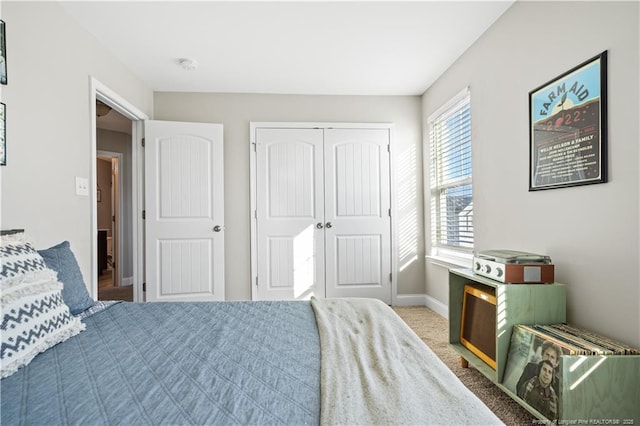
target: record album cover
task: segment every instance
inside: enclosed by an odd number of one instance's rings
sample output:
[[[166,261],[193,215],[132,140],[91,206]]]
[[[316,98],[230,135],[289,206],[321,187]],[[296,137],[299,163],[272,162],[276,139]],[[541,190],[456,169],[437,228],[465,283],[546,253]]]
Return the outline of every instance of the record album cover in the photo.
[[[560,357],[566,355],[575,354],[575,350],[549,338],[531,327],[522,325],[514,325],[503,381],[504,386],[546,417],[552,421],[560,418],[561,385],[560,381],[562,376]]]

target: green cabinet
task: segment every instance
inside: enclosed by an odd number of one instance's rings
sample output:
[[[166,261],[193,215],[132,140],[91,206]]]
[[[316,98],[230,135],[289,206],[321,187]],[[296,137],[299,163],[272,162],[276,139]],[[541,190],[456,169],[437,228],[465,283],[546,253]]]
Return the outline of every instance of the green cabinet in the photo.
[[[449,274],[449,341],[453,349],[459,353],[463,364],[471,364],[517,402],[539,419],[546,421],[543,415],[531,407],[502,384],[505,370],[513,326],[517,324],[550,324],[566,322],[566,290],[564,284],[504,284],[475,274],[469,269],[450,269]],[[585,424],[640,425],[640,355],[600,356],[566,356],[561,357],[560,419],[559,424]],[[462,345],[460,336],[463,314],[464,287],[468,284],[483,287],[496,295],[496,352],[496,369],[491,368],[475,354]]]
[[[495,383],[502,383],[509,348],[512,329],[515,324],[549,324],[566,322],[566,292],[564,284],[503,284],[487,278],[473,274],[472,270],[464,269],[452,269],[449,273],[449,340],[451,345],[463,358]],[[462,345],[460,341],[464,287],[468,284],[484,286],[495,292],[496,302],[496,370],[492,369],[477,356]]]

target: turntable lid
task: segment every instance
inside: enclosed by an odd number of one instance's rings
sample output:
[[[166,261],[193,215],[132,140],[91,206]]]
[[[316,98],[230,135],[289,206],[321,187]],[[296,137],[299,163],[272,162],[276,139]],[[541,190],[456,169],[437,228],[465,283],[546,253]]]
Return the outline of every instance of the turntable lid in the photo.
[[[550,263],[551,261],[549,256],[513,250],[485,250],[477,253],[478,257],[485,259],[503,263]]]

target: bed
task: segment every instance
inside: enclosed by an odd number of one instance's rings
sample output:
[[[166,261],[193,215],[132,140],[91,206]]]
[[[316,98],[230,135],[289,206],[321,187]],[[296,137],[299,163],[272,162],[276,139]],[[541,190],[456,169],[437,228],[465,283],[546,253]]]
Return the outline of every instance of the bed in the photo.
[[[2,239],[2,339],[1,424],[119,424],[182,425],[219,424],[223,425],[414,424],[501,424],[500,420],[462,383],[388,306],[375,299],[313,299],[309,301],[251,301],[162,303],[94,302],[86,293],[78,268],[68,243],[37,251],[23,236]],[[22,356],[15,344],[19,332],[11,328],[22,312],[32,312],[29,324],[17,324],[17,328],[33,329],[35,322],[52,325],[43,309],[37,319],[28,299],[42,297],[40,293],[52,294],[48,303],[60,324],[52,335],[39,336],[18,366],[13,358]],[[20,264],[28,271],[20,276]]]

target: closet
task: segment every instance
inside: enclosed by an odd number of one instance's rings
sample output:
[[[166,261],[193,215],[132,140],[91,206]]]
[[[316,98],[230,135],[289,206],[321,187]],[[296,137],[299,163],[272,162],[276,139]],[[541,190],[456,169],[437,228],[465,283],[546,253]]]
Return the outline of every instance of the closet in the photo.
[[[260,123],[251,123],[252,145],[252,251],[253,299],[262,300],[307,299],[311,297],[374,297],[391,304],[391,215],[390,192],[390,141],[391,125],[343,125]]]

